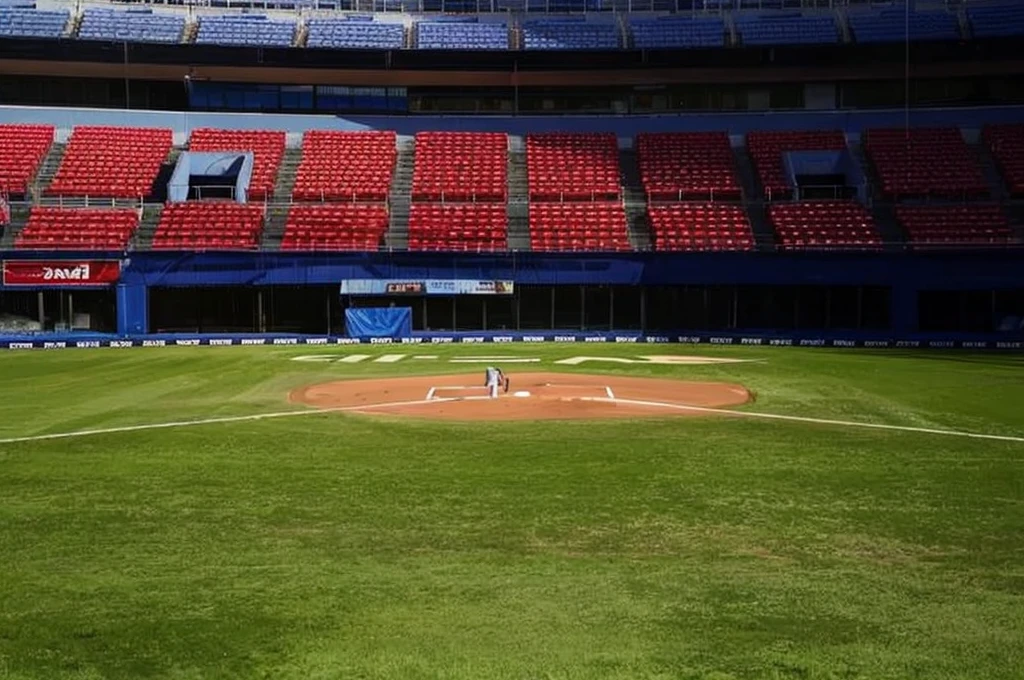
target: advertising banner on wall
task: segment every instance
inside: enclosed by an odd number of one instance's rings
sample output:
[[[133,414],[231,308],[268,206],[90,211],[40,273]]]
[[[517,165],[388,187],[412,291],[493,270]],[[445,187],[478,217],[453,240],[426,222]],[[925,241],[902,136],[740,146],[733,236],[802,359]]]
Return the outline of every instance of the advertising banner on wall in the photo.
[[[7,260],[2,263],[2,280],[4,286],[30,286],[65,287],[107,285],[117,282],[120,276],[120,262],[115,260],[65,260],[55,261],[33,260]]]
[[[513,281],[485,280],[440,280],[436,279],[406,280],[350,279],[341,282],[341,294],[355,296],[414,295],[512,295],[514,291]]]

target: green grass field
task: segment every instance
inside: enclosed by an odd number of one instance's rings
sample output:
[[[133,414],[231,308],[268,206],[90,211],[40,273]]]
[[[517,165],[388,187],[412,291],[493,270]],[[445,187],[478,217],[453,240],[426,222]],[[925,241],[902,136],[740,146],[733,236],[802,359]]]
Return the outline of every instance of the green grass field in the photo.
[[[0,678],[9,679],[524,679],[1018,679],[1024,676],[1024,443],[745,418],[671,418],[637,421],[458,424],[351,414],[315,415],[0,444]],[[749,411],[1024,437],[1024,357],[991,355],[629,345],[520,345],[495,347],[173,348],[0,353],[0,438],[291,410],[288,389],[328,379],[481,370],[448,361],[455,357],[520,354],[544,361],[507,370],[563,370],[741,382],[758,393]],[[552,361],[577,355],[630,357],[669,353],[740,357],[757,362],[714,366],[601,365],[557,366]],[[291,361],[296,354],[436,354],[440,358],[387,364]]]

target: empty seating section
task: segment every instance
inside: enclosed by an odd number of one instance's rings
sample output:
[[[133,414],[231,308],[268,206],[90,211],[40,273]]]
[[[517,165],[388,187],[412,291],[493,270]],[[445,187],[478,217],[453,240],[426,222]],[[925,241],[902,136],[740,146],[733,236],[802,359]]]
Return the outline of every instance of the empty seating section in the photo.
[[[736,172],[729,138],[726,132],[694,133],[642,133],[636,137],[637,160],[645,193],[649,201],[675,201],[698,198],[719,199],[739,199],[742,193]]]
[[[974,37],[1010,37],[1024,35],[1024,4],[1016,0],[1010,0],[1009,2],[993,5],[981,5],[975,6],[973,2],[967,6],[966,12]]]
[[[908,242],[914,246],[970,245],[1005,244],[1010,241],[1012,234],[1008,219],[998,205],[920,206],[905,205],[896,207],[896,217],[906,232]]]
[[[248,198],[256,200],[269,199],[273,194],[278,170],[285,151],[286,137],[285,132],[258,130],[226,130],[207,128],[198,128],[192,132],[189,145],[191,151],[251,151],[254,155],[254,165],[248,191]]]
[[[421,49],[507,50],[509,46],[509,32],[506,24],[493,22],[428,22],[417,24],[417,47]]]
[[[527,50],[601,50],[616,49],[620,47],[620,33],[618,25],[610,22],[596,21],[592,22],[567,20],[532,20],[521,23],[522,47]]]
[[[54,127],[45,125],[0,125],[0,194],[22,194],[26,193],[53,141],[54,135]]]
[[[152,249],[191,250],[241,250],[257,248],[263,224],[263,211],[261,206],[227,201],[197,201],[189,202],[168,203],[164,208],[152,242]]]
[[[409,249],[416,251],[464,251],[471,252],[507,250],[507,219],[506,206],[502,203],[414,203],[411,207],[409,219]]]
[[[202,45],[223,45],[277,47],[290,47],[293,43],[296,26],[294,22],[272,20],[260,15],[238,14],[240,15],[201,16],[195,43]]]
[[[78,34],[79,39],[95,40],[161,43],[176,43],[181,41],[185,24],[184,14],[168,13],[154,13],[151,9],[122,11],[103,8],[89,8],[84,11]]]
[[[472,201],[505,202],[507,193],[508,136],[504,133],[436,132],[420,132],[415,137],[416,149],[411,198],[416,201]]]
[[[904,129],[874,129],[866,131],[863,138],[864,150],[875,169],[883,196],[899,199],[903,197],[975,197],[988,195],[988,190],[980,165],[957,128],[913,128],[908,131]]]
[[[321,205],[295,205],[290,209],[281,246],[281,250],[326,251],[375,251],[379,249],[388,226],[388,213],[384,204],[325,204]]]
[[[630,251],[631,247],[628,236],[624,207],[621,202],[595,202],[591,203],[530,203],[529,211],[531,250],[538,251]]]
[[[1011,196],[1018,198],[1024,197],[1024,125],[1017,124],[986,126],[983,132],[984,138],[1002,174]]]
[[[780,13],[766,13],[762,14],[738,14],[735,18],[735,24],[744,45],[774,45],[829,44],[836,43],[838,39],[838,31],[832,14],[826,14],[806,16],[798,14]]]
[[[696,251],[751,250],[754,246],[754,238],[749,220],[742,206],[718,203],[685,203],[681,204],[655,204],[648,207],[654,249],[664,251]]]
[[[304,134],[301,163],[298,168],[292,196],[295,200],[346,201],[363,201],[384,202],[388,195],[396,160],[396,134],[390,131],[347,132],[343,131],[311,130]]]
[[[631,18],[629,24],[633,39],[634,46],[639,49],[706,48],[725,47],[725,26],[722,18],[692,18],[671,16],[653,19]]]
[[[620,193],[619,150],[615,134],[593,133],[543,133],[527,135],[526,142],[529,195],[531,201],[586,201],[619,199]]]
[[[385,49],[401,49],[405,42],[404,26],[400,23],[390,22],[378,22],[365,20],[330,18],[313,18],[308,21],[307,46],[315,48]]]
[[[46,192],[53,195],[140,198],[150,195],[162,164],[167,158],[172,146],[172,130],[157,128],[99,127],[82,126],[74,128],[58,171]]]
[[[849,25],[857,43],[903,42],[909,30],[909,39],[918,41],[939,40],[958,40],[960,36],[959,24],[956,15],[945,11],[909,12],[909,23],[904,8],[897,8],[875,12],[850,10],[848,17]]]
[[[845,135],[840,131],[754,131],[747,134],[747,145],[766,199],[792,198],[792,189],[786,177],[782,153],[794,151],[840,151],[846,148]]]
[[[28,8],[12,7],[0,7],[0,36],[7,37],[58,38],[63,35],[68,24],[69,12],[65,10],[57,11],[45,11]]]
[[[881,248],[881,237],[870,215],[863,205],[853,201],[840,201],[776,203],[769,206],[768,217],[777,235],[779,248],[787,250],[796,249],[818,249],[841,248],[876,249]]]
[[[93,250],[120,251],[126,249],[138,225],[138,212],[130,209],[116,209],[62,208],[37,206],[31,209],[26,226],[18,235],[15,244],[17,248],[49,250]]]

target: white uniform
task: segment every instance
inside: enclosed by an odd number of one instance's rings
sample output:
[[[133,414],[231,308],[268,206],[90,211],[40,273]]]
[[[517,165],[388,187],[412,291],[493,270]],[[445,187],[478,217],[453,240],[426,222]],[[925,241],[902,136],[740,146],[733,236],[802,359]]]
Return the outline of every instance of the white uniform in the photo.
[[[496,398],[502,381],[502,374],[500,370],[496,368],[488,367],[486,370],[486,386],[489,391],[489,396],[492,398]]]

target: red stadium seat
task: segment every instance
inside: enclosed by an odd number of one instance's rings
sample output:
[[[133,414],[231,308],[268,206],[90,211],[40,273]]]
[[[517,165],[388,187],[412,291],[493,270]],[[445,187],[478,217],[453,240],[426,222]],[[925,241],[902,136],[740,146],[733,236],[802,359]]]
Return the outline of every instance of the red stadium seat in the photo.
[[[1018,124],[985,126],[983,136],[1002,174],[1011,196],[1015,198],[1024,198],[1024,125]]]
[[[254,156],[254,166],[248,189],[248,197],[252,200],[263,200],[272,198],[276,182],[278,170],[285,151],[286,141],[286,133],[279,131],[255,130],[226,130],[206,128],[199,128],[192,132],[189,147],[191,151],[221,151],[252,152]]]
[[[648,209],[654,248],[661,251],[697,251],[752,250],[755,244],[750,222],[746,213],[741,206],[717,203],[684,203],[680,204],[653,204]]]
[[[503,133],[461,132],[420,132],[415,137],[416,150],[411,199],[418,201],[464,202],[468,201],[505,202],[507,197],[508,135]]]
[[[628,251],[632,249],[628,236],[625,211],[622,202],[564,203],[544,203],[534,202],[529,207],[531,248],[536,251]]]
[[[324,130],[310,130],[304,134],[301,160],[297,173],[292,196],[295,200],[383,202],[387,200],[397,157],[395,132],[389,131],[352,132]]]
[[[414,203],[411,208],[409,220],[409,249],[416,251],[466,251],[473,252],[507,250],[507,238],[507,216],[505,203],[447,203],[443,204]]]
[[[1005,244],[1011,241],[1013,234],[1007,217],[998,205],[967,205],[954,206],[897,206],[896,211],[897,218],[907,234],[907,240],[913,247],[934,247],[956,245],[980,245]]]
[[[263,206],[245,204],[229,201],[197,201],[191,202],[168,203],[163,210],[159,224],[153,237],[152,249],[209,250],[249,250],[258,248],[263,224]]]
[[[865,132],[863,142],[865,153],[873,165],[880,184],[881,193],[888,198],[897,199],[908,197],[976,197],[987,196],[989,192],[980,166],[958,128],[871,129]]]
[[[159,128],[104,127],[79,126],[74,128],[59,168],[47,191],[51,195],[106,197],[121,198],[143,198],[150,195],[162,164],[166,161],[172,146],[172,130]]]
[[[529,134],[526,139],[529,197],[531,201],[617,201],[621,195],[621,186],[618,143],[615,134],[591,133],[565,134],[561,133]]]
[[[28,192],[28,187],[37,174],[40,165],[53,142],[55,127],[47,125],[18,125],[0,125],[0,194],[24,194]]]
[[[840,131],[754,131],[747,134],[747,146],[765,196],[768,200],[789,199],[793,196],[792,188],[786,179],[783,158],[783,153],[795,151],[840,151],[846,149],[845,135]]]
[[[281,250],[298,251],[374,251],[379,250],[388,227],[388,213],[384,204],[370,204],[346,203],[345,204],[295,205],[290,210],[281,246]]]
[[[15,244],[16,248],[46,250],[92,250],[115,251],[125,250],[138,225],[138,212],[130,209],[61,208],[37,206],[32,208],[25,228],[19,233]]]
[[[680,201],[689,199],[734,200],[742,196],[729,137],[726,132],[699,132],[695,133],[642,133],[636,137],[637,160],[644,189],[649,201]]]
[[[768,217],[778,237],[779,247],[786,250],[803,249],[830,249],[835,248],[880,249],[882,244],[881,237],[868,211],[860,204],[854,201],[822,201],[810,202],[777,203],[770,206]]]

